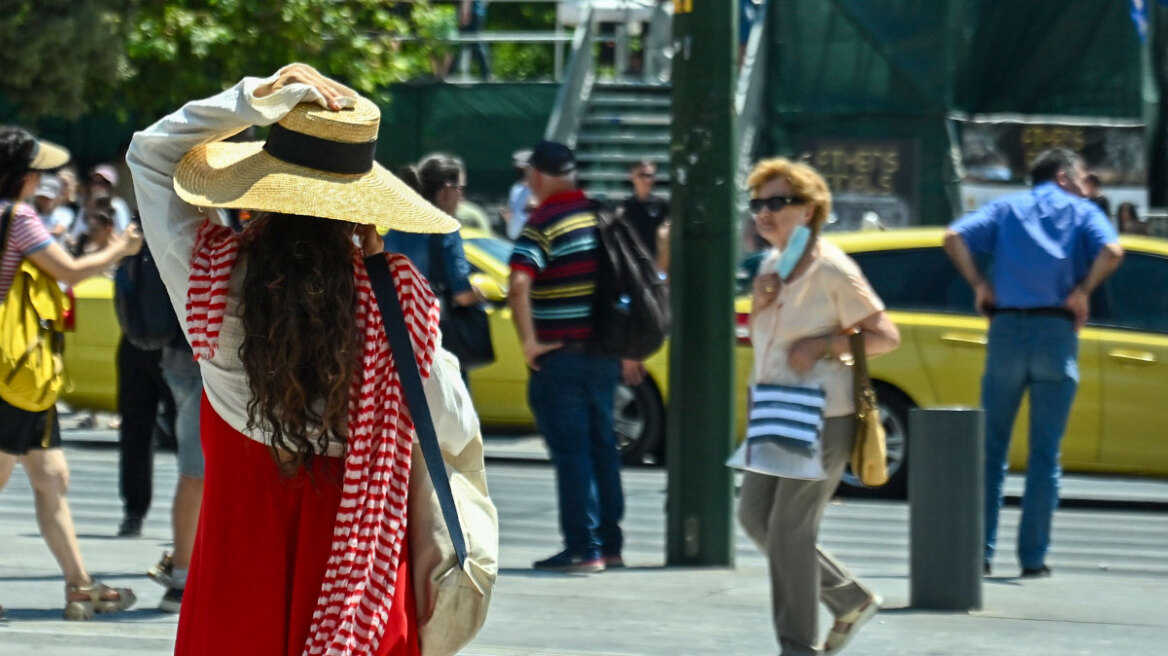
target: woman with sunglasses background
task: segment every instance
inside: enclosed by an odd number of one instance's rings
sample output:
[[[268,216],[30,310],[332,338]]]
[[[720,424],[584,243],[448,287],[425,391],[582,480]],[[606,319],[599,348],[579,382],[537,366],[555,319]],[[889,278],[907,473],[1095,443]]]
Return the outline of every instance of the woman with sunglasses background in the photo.
[[[470,267],[466,259],[460,234],[456,231],[448,234],[423,234],[391,231],[385,235],[385,251],[403,254],[408,257],[429,282],[441,302],[465,307],[482,302],[482,295],[469,282]],[[464,196],[466,185],[466,172],[462,160],[451,155],[436,153],[425,157],[416,165],[399,170],[397,175],[430,203],[450,216],[454,216]],[[462,368],[465,381],[466,371],[465,364]]]
[[[831,209],[831,194],[823,178],[809,166],[780,158],[758,162],[747,182],[752,194],[750,208],[759,234],[772,246],[754,279],[750,328],[754,351],[754,380],[761,384],[821,386],[825,393],[824,426],[819,438],[824,480],[800,480],[747,472],[742,482],[738,519],[747,533],[769,560],[774,623],[783,656],[837,653],[878,609],[877,595],[816,545],[820,521],[851,454],[855,433],[855,412],[852,368],[844,362],[850,354],[849,335],[858,329],[863,333],[867,354],[878,355],[895,349],[899,342],[899,333],[884,311],[884,307],[855,262],[834,245],[818,237]],[[818,638],[818,602],[823,601],[836,620],[821,648]]]

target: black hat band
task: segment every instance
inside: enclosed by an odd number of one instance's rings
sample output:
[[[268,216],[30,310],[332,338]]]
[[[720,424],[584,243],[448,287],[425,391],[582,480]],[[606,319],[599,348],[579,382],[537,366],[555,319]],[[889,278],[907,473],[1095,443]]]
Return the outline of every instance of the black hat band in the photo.
[[[291,130],[279,124],[273,124],[263,148],[275,158],[290,164],[337,174],[367,174],[373,167],[377,140],[360,143],[345,143],[322,138]]]

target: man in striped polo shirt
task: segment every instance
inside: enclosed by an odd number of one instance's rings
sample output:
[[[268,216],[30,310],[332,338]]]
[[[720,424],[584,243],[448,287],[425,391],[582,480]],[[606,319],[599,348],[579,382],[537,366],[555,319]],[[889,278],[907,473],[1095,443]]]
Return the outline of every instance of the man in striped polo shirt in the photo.
[[[593,203],[576,186],[576,161],[571,149],[562,144],[544,141],[533,148],[526,170],[526,182],[540,205],[532,211],[512,253],[509,302],[529,371],[529,402],[556,469],[561,529],[566,549],[533,565],[537,569],[591,573],[623,565],[620,522],[624,508],[619,458],[613,427],[613,402],[621,364],[618,359],[599,354],[592,343],[593,323],[592,309],[598,262],[598,222]]]

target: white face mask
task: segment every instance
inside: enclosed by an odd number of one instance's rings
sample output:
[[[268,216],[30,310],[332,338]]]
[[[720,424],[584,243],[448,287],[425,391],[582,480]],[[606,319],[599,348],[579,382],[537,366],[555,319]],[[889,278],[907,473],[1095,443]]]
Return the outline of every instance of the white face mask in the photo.
[[[806,225],[799,225],[793,231],[788,241],[787,247],[781,251],[776,267],[780,279],[786,281],[803,256],[809,242],[811,231]]]

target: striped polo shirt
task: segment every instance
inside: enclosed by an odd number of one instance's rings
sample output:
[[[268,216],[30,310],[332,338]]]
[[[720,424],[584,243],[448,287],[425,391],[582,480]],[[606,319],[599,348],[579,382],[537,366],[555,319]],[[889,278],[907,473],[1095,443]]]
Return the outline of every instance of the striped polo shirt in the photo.
[[[532,313],[537,339],[546,342],[591,340],[593,333],[592,314],[597,272],[598,252],[598,220],[591,201],[579,190],[553,195],[532,212],[514,247],[510,262],[511,270],[528,272],[533,278],[531,295]]]

